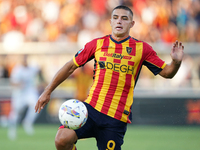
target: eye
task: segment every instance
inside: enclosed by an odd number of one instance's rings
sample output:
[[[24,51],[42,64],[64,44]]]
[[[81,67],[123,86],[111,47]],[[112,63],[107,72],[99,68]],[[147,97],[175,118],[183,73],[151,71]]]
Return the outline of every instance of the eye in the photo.
[[[114,14],[113,19],[117,19],[119,17],[115,15]]]
[[[128,17],[122,17],[123,20],[128,20]]]

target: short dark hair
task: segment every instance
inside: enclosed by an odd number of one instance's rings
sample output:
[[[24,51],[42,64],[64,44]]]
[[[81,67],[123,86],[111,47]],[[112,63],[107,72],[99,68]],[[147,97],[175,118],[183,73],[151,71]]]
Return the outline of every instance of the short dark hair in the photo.
[[[117,9],[123,9],[129,11],[133,17],[133,13],[132,10],[128,7],[124,5],[120,5],[118,6],[117,6],[114,8],[112,12]]]

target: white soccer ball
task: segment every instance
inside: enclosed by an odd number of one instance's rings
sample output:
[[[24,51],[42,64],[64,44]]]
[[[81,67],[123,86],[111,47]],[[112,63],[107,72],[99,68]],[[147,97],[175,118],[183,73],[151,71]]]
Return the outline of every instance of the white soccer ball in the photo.
[[[88,112],[86,107],[83,102],[80,101],[75,99],[71,99],[66,101],[60,106],[59,113],[59,119],[62,125],[67,128],[75,130],[80,128],[86,123],[88,116]]]

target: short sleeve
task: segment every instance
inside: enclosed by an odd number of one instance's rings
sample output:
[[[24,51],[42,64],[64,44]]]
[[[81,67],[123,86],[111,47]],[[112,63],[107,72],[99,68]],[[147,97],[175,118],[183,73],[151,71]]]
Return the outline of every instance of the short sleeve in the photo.
[[[94,56],[96,49],[96,42],[97,44],[96,40],[94,40],[88,43],[81,49],[77,52],[73,58],[73,60],[77,67],[83,66],[83,65],[89,61],[94,58]]]
[[[157,75],[166,65],[166,63],[159,57],[158,56],[156,52],[155,52],[151,46],[146,43],[144,43],[144,47],[145,59],[143,63],[154,75]]]

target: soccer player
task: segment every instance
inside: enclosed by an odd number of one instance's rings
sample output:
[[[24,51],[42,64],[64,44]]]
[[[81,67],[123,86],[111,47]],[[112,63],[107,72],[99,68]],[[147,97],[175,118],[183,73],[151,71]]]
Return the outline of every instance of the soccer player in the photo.
[[[26,55],[22,56],[22,60],[21,64],[17,64],[12,70],[10,79],[12,87],[11,106],[11,111],[8,118],[9,123],[8,126],[8,135],[9,139],[14,140],[16,139],[17,135],[17,126],[26,108],[28,107],[25,117],[23,119],[22,124],[24,128],[24,129],[28,135],[33,135],[34,131],[33,125],[35,120],[37,116],[37,114],[33,112],[36,103],[39,97],[38,87],[37,80],[40,74],[40,70],[38,67],[29,65],[28,62],[28,57],[29,56]]]
[[[159,74],[161,76],[165,78],[171,78],[175,75],[179,68],[184,55],[183,50],[184,48],[181,42],[176,41],[173,46],[170,54],[172,59],[171,63],[167,64],[156,55],[156,53],[151,46],[144,42],[133,38],[129,34],[130,29],[134,26],[133,15],[132,11],[128,7],[120,5],[114,8],[111,15],[110,24],[112,28],[112,34],[99,38],[93,40],[86,44],[83,49],[79,50],[72,59],[63,66],[57,73],[41,95],[35,107],[35,111],[39,113],[50,100],[50,96],[53,90],[62,82],[78,67],[82,66],[93,58],[95,62],[94,67],[94,80],[90,90],[88,96],[84,102],[88,110],[88,119],[85,125],[81,128],[77,130],[71,130],[62,126],[60,126],[55,139],[55,145],[58,150],[68,150],[75,149],[74,143],[79,139],[92,137],[96,138],[98,150],[120,150],[127,127],[127,123],[131,123],[131,106],[133,102],[133,93],[142,65],[147,66],[150,71],[155,75]]]

